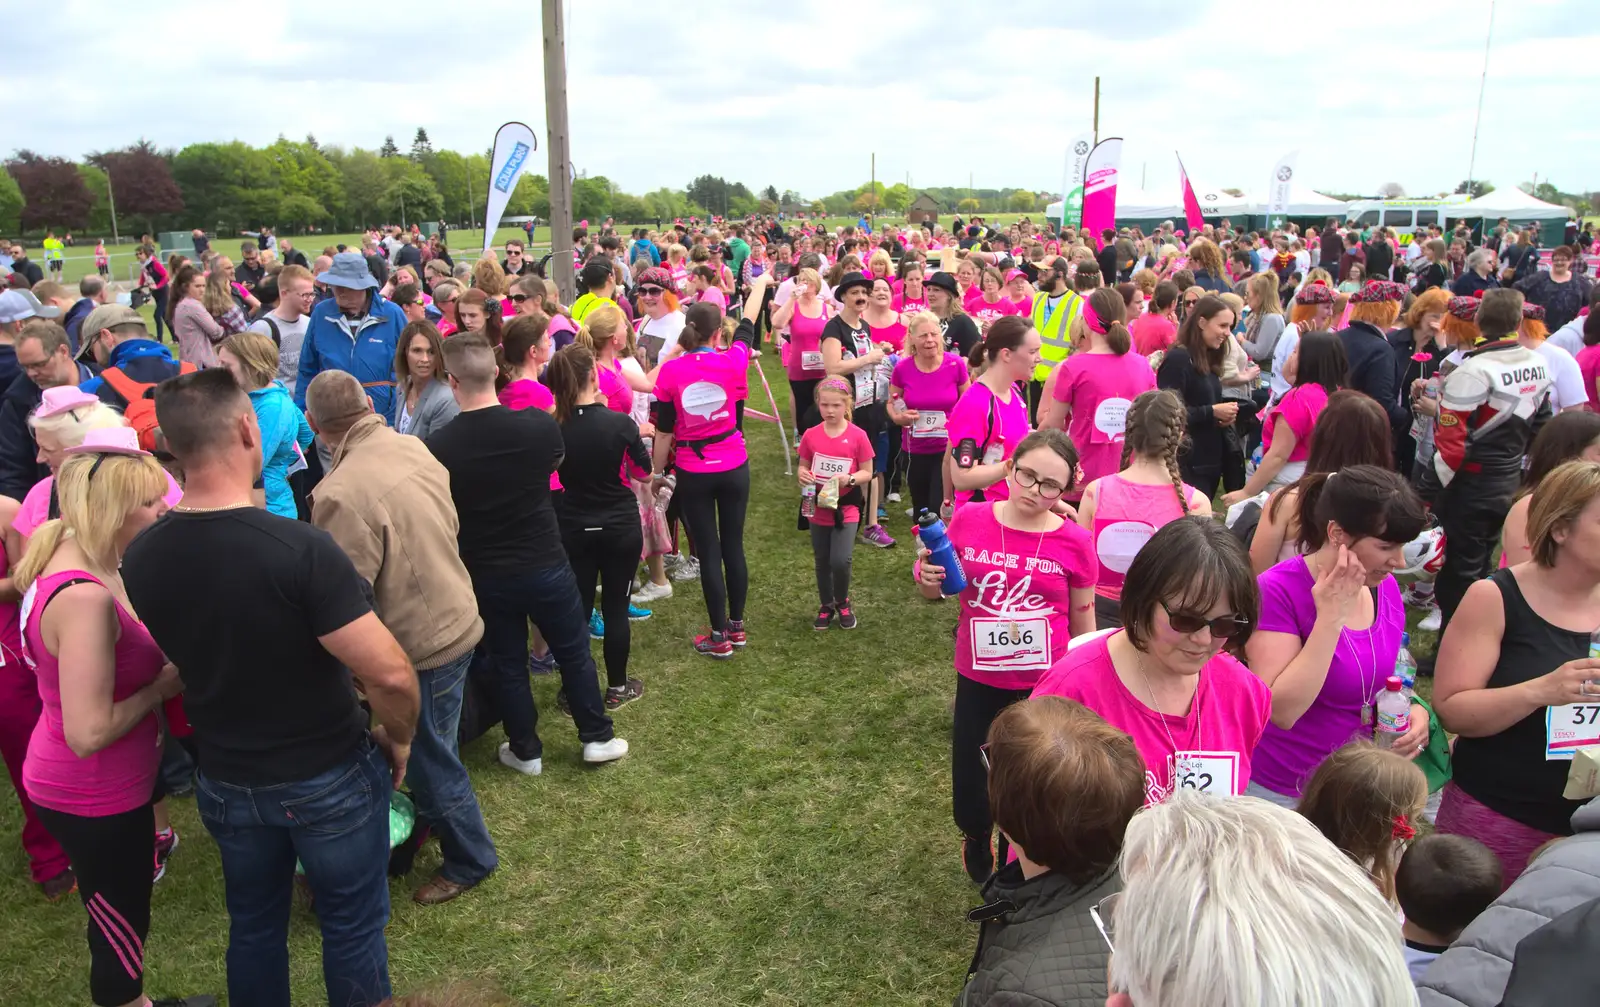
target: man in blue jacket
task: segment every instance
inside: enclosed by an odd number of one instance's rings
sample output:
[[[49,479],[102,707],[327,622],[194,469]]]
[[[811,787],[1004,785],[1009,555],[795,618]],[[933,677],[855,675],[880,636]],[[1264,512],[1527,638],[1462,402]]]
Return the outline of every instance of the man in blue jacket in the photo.
[[[390,416],[395,385],[394,362],[400,335],[407,321],[401,308],[378,295],[379,283],[372,275],[363,256],[355,251],[336,254],[329,269],[317,275],[317,282],[333,290],[333,297],[314,306],[302,345],[294,403],[304,410],[306,389],[317,375],[328,370],[342,370],[355,376],[371,398],[377,415]]]
[[[141,384],[157,384],[182,372],[182,366],[166,345],[151,339],[146,324],[137,311],[122,305],[107,305],[93,311],[81,328],[82,346],[76,358],[81,362],[91,359],[103,367],[101,373],[83,382],[79,387],[120,411],[125,411],[130,403],[102,376],[106,369],[117,368],[134,382]]]

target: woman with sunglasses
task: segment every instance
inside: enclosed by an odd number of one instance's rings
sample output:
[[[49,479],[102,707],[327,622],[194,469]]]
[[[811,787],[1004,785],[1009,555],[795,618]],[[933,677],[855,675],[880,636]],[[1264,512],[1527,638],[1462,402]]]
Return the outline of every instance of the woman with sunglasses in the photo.
[[[958,508],[947,531],[968,580],[960,595],[955,657],[956,682],[952,734],[952,795],[955,821],[963,836],[962,860],[971,879],[980,884],[994,871],[993,830],[984,769],[979,751],[997,714],[1010,704],[1026,698],[1055,662],[1065,656],[1068,639],[1094,629],[1093,589],[1098,568],[1090,534],[1054,511],[1063,496],[1072,490],[1079,456],[1063,430],[1042,430],[1024,436],[1013,457],[999,464],[1006,492],[987,501]],[[928,599],[940,598],[945,569],[929,562],[924,548],[918,576],[921,593]]]
[[[1312,772],[1330,753],[1353,739],[1374,737],[1376,700],[1393,671],[1405,626],[1405,608],[1392,572],[1404,565],[1403,549],[1428,523],[1423,502],[1396,472],[1360,464],[1334,473],[1306,477],[1297,484],[1301,555],[1282,561],[1258,577],[1262,596],[1260,623],[1245,648],[1250,667],[1272,690],[1272,722],[1258,746],[1255,777],[1247,792],[1286,807],[1293,807]],[[1414,759],[1427,744],[1429,716],[1422,704],[1412,703],[1408,730],[1390,747]]]
[[[639,274],[635,286],[639,311],[636,331],[639,345],[644,349],[647,366],[654,368],[659,363],[662,352],[667,348],[676,347],[684,326],[684,316],[670,275],[664,268],[657,266],[646,269]]]
[[[1146,765],[1144,803],[1157,804],[1181,788],[1223,797],[1242,795],[1251,780],[1252,758],[1270,717],[1271,695],[1269,689],[1224,647],[1237,649],[1249,638],[1259,608],[1259,593],[1244,550],[1228,530],[1208,517],[1188,516],[1167,523],[1151,537],[1129,565],[1121,591],[1122,628],[1075,645],[1036,687],[1033,696],[1063,696],[1080,702],[1132,737]]]

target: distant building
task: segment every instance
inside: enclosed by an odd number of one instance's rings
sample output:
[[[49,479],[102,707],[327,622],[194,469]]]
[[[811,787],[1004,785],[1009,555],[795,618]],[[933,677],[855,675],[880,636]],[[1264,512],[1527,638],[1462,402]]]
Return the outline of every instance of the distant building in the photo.
[[[910,204],[907,211],[907,221],[909,225],[933,224],[937,223],[942,208],[939,202],[924,192],[917,195]]]

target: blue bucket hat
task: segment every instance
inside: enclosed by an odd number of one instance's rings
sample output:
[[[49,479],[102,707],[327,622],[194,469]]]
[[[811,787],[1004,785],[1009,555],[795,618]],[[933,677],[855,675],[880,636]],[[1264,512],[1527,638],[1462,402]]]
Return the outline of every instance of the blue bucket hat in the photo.
[[[316,281],[325,285],[360,290],[380,287],[378,280],[371,274],[365,259],[359,252],[341,252],[334,256],[330,269],[317,275]]]

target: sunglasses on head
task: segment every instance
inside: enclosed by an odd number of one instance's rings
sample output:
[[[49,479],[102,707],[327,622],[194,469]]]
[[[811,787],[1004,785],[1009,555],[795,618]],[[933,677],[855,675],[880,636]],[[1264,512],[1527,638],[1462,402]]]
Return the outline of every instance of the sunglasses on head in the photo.
[[[1210,619],[1198,614],[1188,613],[1174,613],[1163,601],[1162,606],[1174,631],[1185,635],[1197,633],[1203,628],[1209,628],[1211,635],[1219,639],[1228,639],[1245,631],[1249,626],[1249,621],[1232,614]]]

